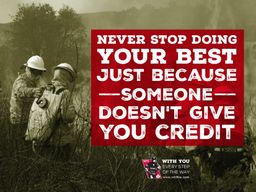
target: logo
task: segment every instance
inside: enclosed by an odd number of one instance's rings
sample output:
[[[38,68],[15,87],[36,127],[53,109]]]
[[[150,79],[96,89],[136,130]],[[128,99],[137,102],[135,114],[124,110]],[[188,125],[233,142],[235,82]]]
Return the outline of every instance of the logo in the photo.
[[[161,176],[161,171],[160,173],[161,167],[158,162],[156,158],[157,157],[152,157],[152,159],[143,159],[142,162],[143,166],[144,166],[147,178],[152,179],[159,179],[163,178]]]

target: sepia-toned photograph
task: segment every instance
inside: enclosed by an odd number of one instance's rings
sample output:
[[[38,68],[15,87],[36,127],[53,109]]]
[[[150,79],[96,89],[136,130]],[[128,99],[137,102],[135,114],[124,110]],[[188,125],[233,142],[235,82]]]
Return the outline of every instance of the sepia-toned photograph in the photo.
[[[250,0],[70,0],[0,0],[0,139],[0,192],[136,192],[256,192],[256,86],[256,20],[256,0]],[[238,114],[244,117],[244,146],[212,146],[92,146],[91,139],[91,109],[95,106],[91,101],[91,92],[95,87],[91,86],[91,67],[94,59],[91,55],[92,35],[91,31],[96,29],[115,30],[154,30],[192,30],[229,30],[238,29],[244,31],[244,114]],[[172,165],[179,158],[185,159],[189,164],[188,176],[182,178],[163,179],[164,164]]]

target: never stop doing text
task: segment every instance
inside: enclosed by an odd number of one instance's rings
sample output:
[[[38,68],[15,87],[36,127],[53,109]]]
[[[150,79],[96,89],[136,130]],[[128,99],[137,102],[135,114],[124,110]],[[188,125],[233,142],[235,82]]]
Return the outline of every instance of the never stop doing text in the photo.
[[[117,63],[123,65],[131,63],[134,63],[139,65],[144,64],[166,64],[166,49],[158,48],[130,48],[132,49],[124,48],[115,49],[109,48],[98,48],[97,52],[101,57],[101,64],[110,64],[113,59]],[[209,49],[203,48],[195,48],[191,49],[183,48],[176,48],[176,52],[177,56],[176,64],[218,64],[224,61],[225,64],[234,64],[233,56],[237,54],[237,50],[233,48],[220,48],[222,49],[214,48]],[[131,44],[136,45],[149,43],[149,45],[167,44],[171,45],[180,44],[184,44],[188,40],[188,36],[180,34],[178,35],[173,34],[165,35],[151,35],[149,42],[144,35],[127,35],[123,34],[117,35],[111,34],[109,35],[97,35],[97,44],[102,45],[106,44],[111,45],[120,44],[129,45]],[[202,36],[191,34],[191,45],[196,45],[200,44],[209,45],[209,44],[216,45],[232,45],[237,44],[238,39],[236,35],[210,35],[206,34]],[[137,74],[137,78],[139,78],[141,71],[135,71]],[[108,70],[114,70],[112,69],[105,69]],[[109,75],[106,72],[105,75]]]

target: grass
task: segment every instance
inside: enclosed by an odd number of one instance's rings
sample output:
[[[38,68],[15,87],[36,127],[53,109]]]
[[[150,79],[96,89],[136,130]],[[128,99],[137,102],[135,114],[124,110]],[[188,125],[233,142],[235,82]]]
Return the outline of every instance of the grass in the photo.
[[[248,178],[246,177],[236,176],[241,172],[235,169],[227,173],[222,181],[216,180],[208,174],[202,173],[195,163],[190,180],[171,180],[167,179],[158,181],[146,179],[141,159],[149,158],[155,155],[158,157],[169,157],[186,156],[192,159],[188,154],[184,154],[162,147],[91,147],[90,142],[90,93],[89,86],[83,86],[79,85],[80,92],[76,91],[74,99],[75,106],[77,113],[77,118],[73,124],[74,134],[76,138],[75,148],[72,157],[69,162],[55,161],[31,153],[31,150],[27,153],[23,151],[18,152],[13,145],[13,139],[10,134],[11,127],[9,121],[9,97],[2,94],[0,101],[1,108],[0,109],[0,138],[0,192],[59,192],[106,192],[110,191],[117,192],[141,192],[145,191],[176,192],[198,192],[202,191],[206,192],[225,191],[232,191],[232,187],[243,185],[248,182],[245,191],[250,192],[255,191],[256,183],[254,182],[255,174],[254,169]]]

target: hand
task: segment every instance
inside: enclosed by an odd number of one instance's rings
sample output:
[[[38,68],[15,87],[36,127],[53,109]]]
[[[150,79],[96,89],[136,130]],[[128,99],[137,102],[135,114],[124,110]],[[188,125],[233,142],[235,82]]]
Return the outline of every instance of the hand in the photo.
[[[33,96],[36,98],[38,98],[42,96],[43,91],[44,90],[40,88],[36,88],[35,87]]]

